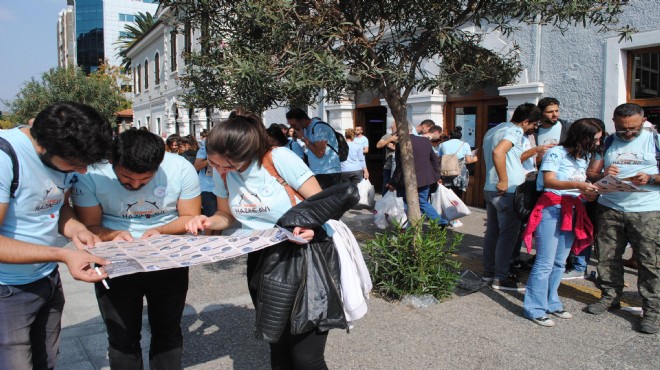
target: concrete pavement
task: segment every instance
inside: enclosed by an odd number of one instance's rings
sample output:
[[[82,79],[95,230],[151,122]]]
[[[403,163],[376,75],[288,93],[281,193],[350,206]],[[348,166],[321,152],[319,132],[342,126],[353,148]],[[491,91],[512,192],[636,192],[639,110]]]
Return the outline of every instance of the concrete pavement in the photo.
[[[530,369],[657,369],[660,359],[660,342],[658,336],[640,334],[632,330],[638,318],[622,310],[597,316],[583,312],[585,305],[596,300],[599,294],[591,281],[575,280],[562,285],[560,290],[566,309],[574,315],[573,320],[559,320],[554,328],[543,328],[521,317],[523,294],[498,292],[485,288],[476,293],[451,299],[424,309],[413,309],[375,297],[369,301],[369,313],[348,333],[336,329],[330,332],[326,353],[327,365],[333,369]],[[189,369],[269,369],[269,355],[267,343],[252,338],[254,314],[245,282],[245,258],[191,268],[190,288],[182,326],[184,334],[184,368]],[[58,369],[108,369],[106,336],[91,285],[74,281],[62,265],[66,303],[63,321],[61,353],[58,359]],[[456,258],[463,262],[463,266],[479,273],[481,269],[481,246],[485,225],[485,212],[473,208],[473,213],[462,220],[464,226],[455,230],[466,235]],[[351,210],[343,219],[363,242],[377,232],[369,210]],[[639,305],[634,270],[626,270],[626,280],[630,287],[626,289],[624,304]],[[144,359],[147,359],[149,331],[145,314],[143,330]]]

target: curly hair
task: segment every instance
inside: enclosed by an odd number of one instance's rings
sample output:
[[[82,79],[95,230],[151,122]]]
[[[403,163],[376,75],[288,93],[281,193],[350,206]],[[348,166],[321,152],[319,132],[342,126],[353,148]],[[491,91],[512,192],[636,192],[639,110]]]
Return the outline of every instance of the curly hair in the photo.
[[[94,164],[108,159],[110,155],[110,148],[112,140],[112,130],[108,121],[95,109],[88,105],[72,102],[60,102],[47,107],[38,114],[30,128],[30,133],[40,147],[45,149],[47,156],[57,156],[71,164],[85,166]]]
[[[162,140],[159,136],[148,131],[138,130],[128,130],[115,137],[112,147],[112,159],[113,167],[120,166],[134,173],[141,174],[153,172],[157,171],[164,158],[165,152],[165,147]]]
[[[237,115],[213,127],[206,140],[206,150],[209,155],[215,154],[236,162],[251,162],[256,159],[260,166],[265,155],[271,148],[269,136],[264,125],[259,117],[252,113],[246,113],[243,115]]]

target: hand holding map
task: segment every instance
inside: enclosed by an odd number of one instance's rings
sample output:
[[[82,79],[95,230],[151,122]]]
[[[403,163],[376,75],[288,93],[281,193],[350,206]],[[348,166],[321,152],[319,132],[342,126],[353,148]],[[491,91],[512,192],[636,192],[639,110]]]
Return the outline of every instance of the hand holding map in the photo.
[[[598,187],[598,192],[601,194],[616,192],[646,192],[649,190],[642,189],[630,183],[625,182],[621,179],[611,175],[607,175],[600,180],[594,183],[595,186]]]

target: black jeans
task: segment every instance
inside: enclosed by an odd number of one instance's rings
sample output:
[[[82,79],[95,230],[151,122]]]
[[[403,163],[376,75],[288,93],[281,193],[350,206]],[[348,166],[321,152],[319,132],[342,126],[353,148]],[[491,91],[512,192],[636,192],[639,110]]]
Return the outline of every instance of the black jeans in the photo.
[[[108,280],[110,287],[109,291],[100,283],[94,284],[100,310],[108,332],[110,368],[115,369],[143,369],[142,354],[140,344],[142,324],[143,297],[146,297],[148,306],[148,318],[151,331],[151,341],[149,355],[150,369],[182,369],[181,360],[183,344],[183,338],[180,325],[188,288],[189,273],[188,268],[171,269],[123,276]]]
[[[321,370],[328,369],[324,358],[324,354],[327,338],[329,331],[319,332],[315,329],[303,334],[293,335],[286,329],[277,343],[270,343],[271,359],[271,366],[274,370],[297,369],[312,370],[317,369]]]
[[[341,173],[334,173],[330,174],[316,174],[315,177],[319,183],[322,189],[326,189],[341,182]]]

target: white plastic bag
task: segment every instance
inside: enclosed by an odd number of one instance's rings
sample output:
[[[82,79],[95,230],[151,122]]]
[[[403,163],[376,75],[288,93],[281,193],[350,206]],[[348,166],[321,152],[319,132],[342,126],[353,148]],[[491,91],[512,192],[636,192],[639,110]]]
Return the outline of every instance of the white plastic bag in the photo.
[[[369,180],[363,178],[361,182],[357,185],[360,197],[358,204],[364,205],[370,207],[374,207],[375,187],[371,184]]]
[[[375,203],[374,212],[374,224],[381,229],[386,229],[388,225],[388,222],[394,224],[402,225],[407,221],[407,217],[404,206],[402,197],[396,198],[396,192],[388,191],[382,198]]]
[[[449,221],[469,215],[471,213],[469,209],[457,195],[452,190],[447,188],[443,185],[439,185],[437,191],[432,196],[432,206]]]

